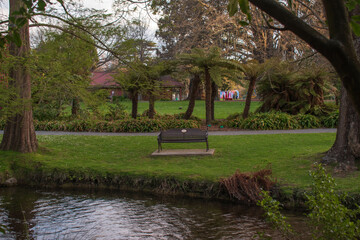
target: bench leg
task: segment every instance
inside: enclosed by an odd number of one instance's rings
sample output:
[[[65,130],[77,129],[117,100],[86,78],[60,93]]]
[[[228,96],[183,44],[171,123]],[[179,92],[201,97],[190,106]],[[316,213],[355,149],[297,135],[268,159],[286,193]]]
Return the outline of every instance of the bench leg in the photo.
[[[209,149],[208,141],[206,139],[206,151],[210,150]]]
[[[159,153],[162,149],[161,143],[162,142],[158,141],[158,151]]]

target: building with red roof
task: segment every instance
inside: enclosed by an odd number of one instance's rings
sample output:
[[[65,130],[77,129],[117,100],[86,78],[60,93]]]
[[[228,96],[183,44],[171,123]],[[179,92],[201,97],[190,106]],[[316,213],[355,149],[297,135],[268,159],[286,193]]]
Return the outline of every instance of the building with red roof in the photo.
[[[91,77],[92,81],[91,81],[90,85],[92,89],[108,89],[110,97],[115,96],[127,96],[126,92],[122,90],[120,86],[114,79],[115,72],[93,72]],[[160,79],[163,90],[159,98],[162,100],[184,100],[184,85],[169,75],[160,77]],[[146,96],[140,96],[140,100],[148,100]]]

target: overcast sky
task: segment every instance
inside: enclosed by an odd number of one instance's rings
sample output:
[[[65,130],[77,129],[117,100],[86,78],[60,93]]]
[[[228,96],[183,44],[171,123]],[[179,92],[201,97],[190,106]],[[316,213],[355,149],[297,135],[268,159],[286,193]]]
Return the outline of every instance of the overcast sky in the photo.
[[[112,9],[112,5],[114,0],[80,0],[85,4],[83,5],[89,8],[101,9],[105,9],[109,11],[109,12],[113,12]],[[149,32],[148,34],[153,38],[156,30],[157,29],[157,25],[156,21],[157,17],[152,15],[149,17],[147,13],[143,10],[141,12],[136,15],[137,17],[140,13],[140,16],[143,16],[143,20],[149,23]],[[3,15],[8,15],[9,7],[9,1],[5,0],[0,0],[0,14]],[[152,40],[154,41],[154,39],[151,39]]]

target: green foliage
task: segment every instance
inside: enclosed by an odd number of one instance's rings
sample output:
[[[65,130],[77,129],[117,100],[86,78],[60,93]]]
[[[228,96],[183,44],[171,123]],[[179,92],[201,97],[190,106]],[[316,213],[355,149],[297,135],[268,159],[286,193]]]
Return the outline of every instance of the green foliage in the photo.
[[[109,109],[105,116],[105,120],[111,121],[124,119],[129,117],[129,115],[125,110],[125,106],[118,102],[117,102],[114,104],[109,105]]]
[[[353,210],[346,208],[341,202],[344,198],[344,196],[340,197],[335,190],[336,185],[333,178],[325,172],[325,170],[319,163],[310,174],[313,180],[310,193],[306,194],[307,200],[307,205],[310,211],[308,216],[311,220],[311,224],[314,228],[314,236],[318,239],[359,239],[360,235],[360,220],[356,218],[360,212],[360,208],[358,207]]]
[[[298,122],[291,115],[283,113],[273,112],[275,113],[260,113],[249,116],[247,119],[243,120],[242,126],[241,127],[245,129],[260,130],[265,130],[286,129],[296,129],[301,128]]]
[[[227,120],[223,123],[226,127],[233,128],[243,128],[243,124],[244,120],[241,118],[234,118],[236,119]]]
[[[3,54],[2,50],[6,48],[6,45],[10,43],[15,43],[19,48],[22,44],[21,37],[19,31],[28,21],[35,12],[36,11],[45,11],[46,4],[50,2],[46,0],[22,0],[23,5],[16,11],[12,12],[8,19],[11,24],[9,24],[10,28],[8,34],[0,34],[0,58],[2,58]]]
[[[177,119],[184,119],[185,113],[181,113],[177,114],[172,115]],[[189,118],[189,120],[193,120],[199,122],[201,122],[201,119],[200,118],[193,115]]]
[[[243,67],[239,62],[223,58],[222,55],[221,49],[216,47],[211,48],[206,50],[206,49],[195,48],[191,50],[191,53],[186,54],[182,54],[177,57],[180,63],[186,65],[190,65],[202,72],[209,71],[210,76],[212,81],[214,81],[220,87],[224,78],[234,81],[238,81],[239,75],[243,70]]]
[[[242,113],[232,113],[234,114],[230,114],[226,119],[227,120],[231,120],[235,119],[240,118],[242,117]]]
[[[191,120],[181,120],[172,118],[167,120],[161,119],[152,119],[143,118],[139,119],[128,119],[112,121],[90,120],[85,120],[77,119],[70,121],[34,121],[34,125],[36,130],[45,131],[67,131],[80,132],[84,131],[97,132],[150,132],[159,131],[160,129],[179,128],[196,128],[200,127],[199,122]]]
[[[360,219],[357,218],[360,213],[360,207],[358,206],[354,209],[350,209],[344,206],[341,202],[345,200],[345,195],[339,196],[335,189],[336,185],[334,180],[330,175],[326,173],[324,167],[320,164],[316,164],[310,174],[312,178],[311,191],[306,194],[306,202],[309,212],[307,215],[310,219],[311,223],[310,224],[314,239],[359,239],[360,235]],[[290,225],[285,221],[285,217],[281,215],[279,202],[271,198],[267,192],[263,192],[263,200],[259,201],[258,205],[262,207],[265,211],[265,215],[268,220],[287,237],[292,233]]]
[[[327,116],[323,117],[321,120],[322,126],[326,127],[327,128],[333,128],[337,127],[339,118],[339,111],[336,111],[332,113]]]
[[[264,215],[266,220],[270,223],[271,223],[273,227],[279,230],[284,236],[288,237],[293,236],[294,233],[292,229],[290,224],[286,222],[286,217],[280,213],[281,207],[280,202],[279,202],[271,197],[267,191],[262,191],[261,195],[263,199],[259,201],[258,202],[258,206],[259,206],[265,211]]]
[[[273,65],[261,79],[258,83],[257,88],[257,93],[263,100],[263,104],[259,110],[261,112],[267,112],[272,110],[286,112],[292,114],[311,114],[319,116],[326,114],[328,110],[324,102],[324,97],[326,93],[331,87],[328,74],[322,69],[314,67],[299,70],[293,65],[286,62],[282,62],[279,64]]]
[[[24,103],[18,96],[18,90],[11,83],[12,79],[8,76],[10,69],[18,65],[26,63],[25,59],[18,57],[8,56],[7,50],[0,50],[0,55],[2,51],[2,53],[6,55],[6,58],[1,58],[0,61],[0,119],[6,119],[21,111],[22,107]]]
[[[148,109],[144,110],[144,112],[140,115],[143,117],[149,117],[149,109]],[[154,115],[156,119],[157,117],[157,113],[154,109]]]
[[[160,77],[170,73],[171,71],[171,64],[165,61],[149,61],[145,63],[138,60],[134,60],[129,66],[127,70],[120,69],[114,78],[124,91],[128,91],[133,93],[135,92],[143,94],[158,94],[160,87],[160,81],[158,81]]]
[[[4,120],[6,119],[1,119],[0,117],[0,130],[3,130],[5,126],[6,121]]]
[[[316,128],[320,127],[320,122],[318,118],[316,116],[308,114],[297,114],[299,115],[295,115],[294,117],[297,121],[301,127],[302,128]]]
[[[338,112],[335,112],[326,116],[326,117],[319,118],[313,115],[307,114],[290,115],[290,114],[278,112],[271,112],[267,113],[262,113],[252,114],[246,119],[242,119],[241,114],[237,113],[229,116],[227,120],[224,121],[224,125],[230,128],[236,128],[256,130],[298,129],[305,128],[317,128],[322,127],[329,128],[333,128],[337,126],[338,118]]]
[[[43,40],[33,52],[31,70],[32,68],[32,96],[35,106],[35,112],[39,119],[44,119],[45,115],[52,115],[55,117],[60,115],[62,110],[62,105],[67,102],[71,102],[75,98],[86,102],[90,105],[95,103],[99,96],[88,91],[88,88],[91,80],[90,75],[91,69],[98,59],[96,50],[93,45],[89,44],[78,38],[66,33],[47,32],[43,36]],[[92,43],[91,36],[78,32],[77,34]],[[67,30],[77,32],[71,28]]]
[[[62,106],[58,106],[57,104],[53,102],[54,103],[44,104],[36,104],[33,108],[33,115],[34,119],[41,121],[49,120],[58,119],[63,110]]]
[[[248,20],[251,21],[251,16],[250,11],[249,4],[248,0],[230,0],[228,6],[228,11],[230,16],[232,16],[236,13],[238,12],[238,5],[239,5],[241,12],[242,12],[247,15]]]

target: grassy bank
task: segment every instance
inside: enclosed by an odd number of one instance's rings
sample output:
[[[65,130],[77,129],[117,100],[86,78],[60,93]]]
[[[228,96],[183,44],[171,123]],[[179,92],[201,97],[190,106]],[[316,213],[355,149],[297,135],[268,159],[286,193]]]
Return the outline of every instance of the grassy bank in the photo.
[[[95,174],[105,176],[109,174],[113,176],[117,175],[155,177],[171,177],[181,180],[188,180],[216,182],[220,179],[232,175],[237,168],[242,172],[252,172],[263,168],[271,164],[274,176],[281,185],[293,188],[306,188],[310,182],[308,172],[311,168],[312,163],[319,160],[322,153],[330,148],[335,138],[335,134],[285,134],[280,135],[228,136],[211,136],[209,140],[210,147],[216,149],[215,156],[197,157],[150,157],[151,153],[157,148],[156,138],[152,137],[68,136],[38,136],[41,148],[40,152],[33,154],[21,154],[13,152],[0,152],[0,171],[10,171],[11,166],[25,166],[29,168],[37,167],[46,172],[58,171],[63,172],[71,172],[80,176],[80,173]],[[357,171],[346,177],[337,177],[338,188],[347,191],[360,192],[360,187],[353,182],[359,182],[360,178]],[[205,148],[204,144],[194,143],[192,144],[164,144],[164,148]]]

